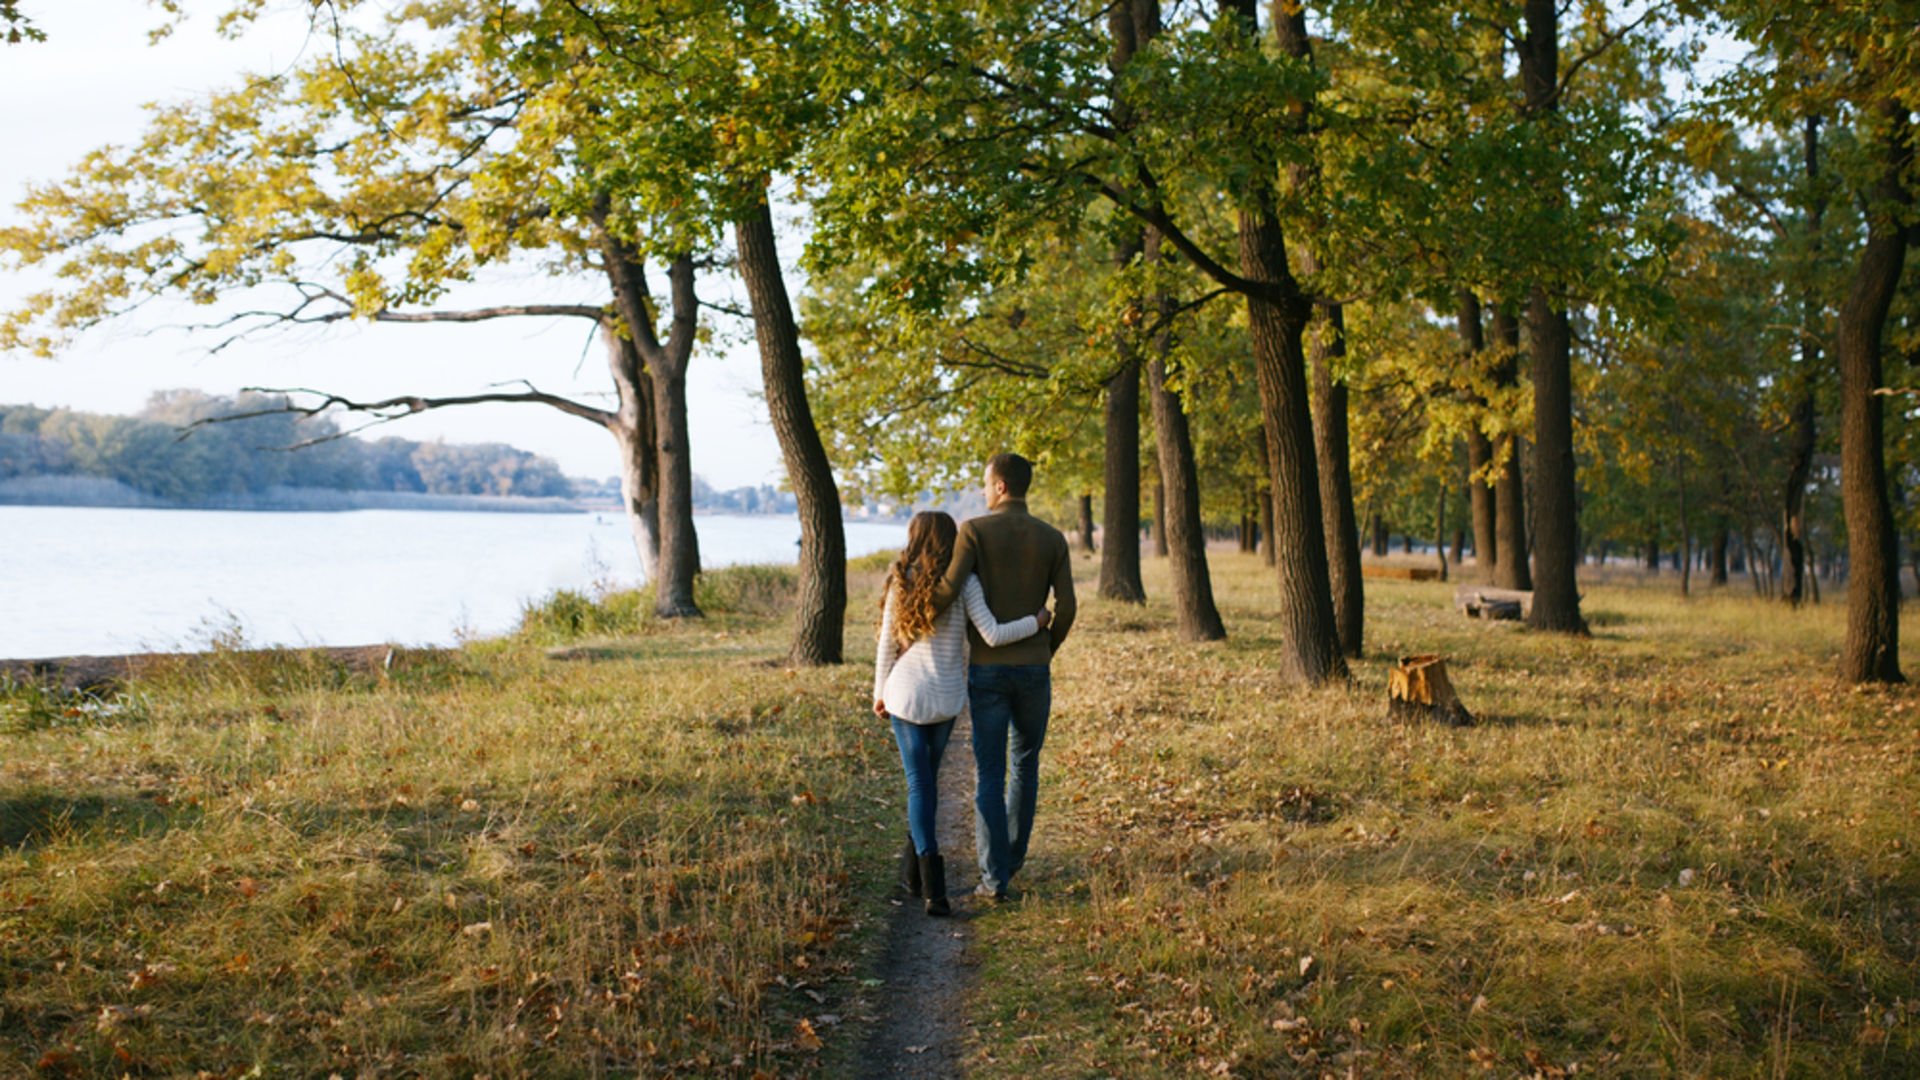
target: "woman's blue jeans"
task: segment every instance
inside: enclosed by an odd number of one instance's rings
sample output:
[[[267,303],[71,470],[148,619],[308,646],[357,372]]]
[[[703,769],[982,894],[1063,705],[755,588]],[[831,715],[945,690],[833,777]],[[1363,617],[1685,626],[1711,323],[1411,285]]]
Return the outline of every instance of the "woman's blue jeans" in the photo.
[[[916,852],[921,855],[939,855],[936,825],[938,801],[938,778],[941,759],[954,726],[953,720],[932,724],[913,724],[896,717],[892,721],[892,728],[901,756],[907,782],[907,815],[910,834]]]

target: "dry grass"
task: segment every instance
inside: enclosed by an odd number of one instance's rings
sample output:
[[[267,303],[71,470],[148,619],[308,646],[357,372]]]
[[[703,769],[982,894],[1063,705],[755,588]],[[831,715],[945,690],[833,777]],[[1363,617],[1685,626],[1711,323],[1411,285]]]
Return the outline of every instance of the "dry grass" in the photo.
[[[1836,604],[1793,614],[1738,593],[1682,601],[1674,579],[1585,584],[1595,638],[1579,642],[1456,618],[1449,586],[1369,581],[1369,649],[1350,689],[1291,690],[1269,665],[1271,579],[1250,557],[1217,553],[1212,561],[1233,640],[1213,647],[1176,644],[1157,605],[1139,614],[1097,605],[1056,665],[1056,700],[1029,901],[979,923],[985,994],[979,1076],[1321,1075],[1912,1075],[1920,1071],[1920,874],[1916,868],[1916,694],[1842,689],[1831,679],[1845,612]],[[1441,651],[1479,724],[1466,730],[1387,723],[1384,674],[1392,655]]]
[[[5,697],[0,738],[0,1075],[531,1076],[789,1074],[804,1070],[830,1032],[812,1020],[859,990],[854,962],[863,928],[848,868],[874,861],[891,834],[889,740],[858,711],[865,680],[859,668],[793,672],[768,664],[783,648],[786,620],[719,610],[709,622],[588,644],[587,660],[553,661],[531,642],[477,644],[441,663],[378,678],[348,678],[305,657],[221,654],[150,680],[121,701],[67,711],[20,687]],[[710,583],[709,602],[759,596],[767,575]]]
[[[1588,585],[1595,639],[1581,643],[1456,619],[1447,586],[1369,582],[1369,658],[1349,690],[1295,691],[1272,670],[1271,578],[1250,557],[1217,552],[1213,562],[1233,640],[1196,648],[1172,639],[1160,564],[1150,564],[1146,610],[1090,602],[1060,665],[1028,900],[978,918],[977,1076],[1555,1075],[1902,1075],[1920,1071],[1915,694],[1846,691],[1830,680],[1843,617],[1837,604],[1793,615],[1739,593],[1681,602],[1671,580]],[[547,609],[531,634],[380,676],[351,676],[305,658],[215,655],[100,704],[53,700],[18,687],[0,694],[0,1075],[355,1076],[838,1075],[857,1054],[856,1022],[878,992],[867,975],[900,790],[889,737],[865,715],[865,639],[877,574],[867,566],[855,582],[847,667],[794,673],[769,664],[786,643],[778,574],[713,575],[706,623],[663,627],[627,601]],[[1386,658],[1429,648],[1447,654],[1476,728],[1404,727],[1384,721]]]

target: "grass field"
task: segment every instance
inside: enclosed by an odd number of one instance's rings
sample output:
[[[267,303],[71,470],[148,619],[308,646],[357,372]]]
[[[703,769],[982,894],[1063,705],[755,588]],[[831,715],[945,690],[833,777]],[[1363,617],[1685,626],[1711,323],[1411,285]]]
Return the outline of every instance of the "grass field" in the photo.
[[[1145,610],[1090,601],[1058,664],[1039,825],[1023,901],[974,918],[975,983],[972,1076],[1912,1075],[1920,1072],[1919,696],[1907,689],[1852,691],[1832,681],[1843,608],[1788,612],[1739,591],[1682,601],[1672,579],[1585,584],[1593,640],[1575,641],[1458,619],[1446,585],[1369,581],[1368,655],[1350,688],[1296,691],[1273,668],[1272,581],[1251,556],[1213,559],[1231,640],[1201,647],[1173,640],[1161,565],[1150,562]],[[709,620],[661,626],[628,601],[549,603],[523,634],[357,677],[302,656],[213,654],[99,702],[11,687],[0,699],[0,1075],[371,1076],[840,1075],[858,1055],[861,1020],[888,988],[871,978],[901,789],[889,735],[867,713],[866,642],[877,573],[857,572],[848,666],[830,671],[783,671],[783,574],[732,570],[702,579]],[[1384,672],[1397,653],[1442,651],[1477,725],[1459,730],[1387,722]]]

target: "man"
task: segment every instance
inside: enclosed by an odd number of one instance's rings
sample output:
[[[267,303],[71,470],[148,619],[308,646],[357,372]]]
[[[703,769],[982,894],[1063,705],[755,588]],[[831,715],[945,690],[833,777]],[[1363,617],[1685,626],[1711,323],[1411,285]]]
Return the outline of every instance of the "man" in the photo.
[[[962,522],[948,572],[933,598],[937,608],[950,604],[969,575],[978,573],[989,607],[998,619],[1033,612],[1045,605],[1050,590],[1055,610],[1048,631],[999,648],[988,645],[970,623],[967,630],[971,650],[968,689],[976,770],[976,843],[982,878],[976,894],[1002,901],[1009,896],[1010,882],[1024,862],[1034,823],[1040,754],[1050,714],[1050,660],[1070,631],[1076,611],[1068,543],[1059,531],[1028,514],[1025,498],[1032,478],[1032,463],[1016,454],[1001,453],[988,461],[984,487],[989,513]]]

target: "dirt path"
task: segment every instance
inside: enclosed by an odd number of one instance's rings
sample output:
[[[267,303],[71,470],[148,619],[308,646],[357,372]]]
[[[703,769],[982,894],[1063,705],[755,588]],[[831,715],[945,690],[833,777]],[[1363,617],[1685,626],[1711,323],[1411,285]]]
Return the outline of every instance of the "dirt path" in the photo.
[[[976,907],[969,893],[978,878],[972,835],[972,758],[969,729],[964,720],[957,723],[941,763],[938,829],[954,911],[950,918],[928,917],[919,899],[900,902],[889,915],[886,950],[877,975],[880,980],[878,1012],[857,1072],[861,1080],[961,1077],[969,1031],[965,1003],[975,974],[968,921]],[[889,901],[902,900],[895,889]]]

